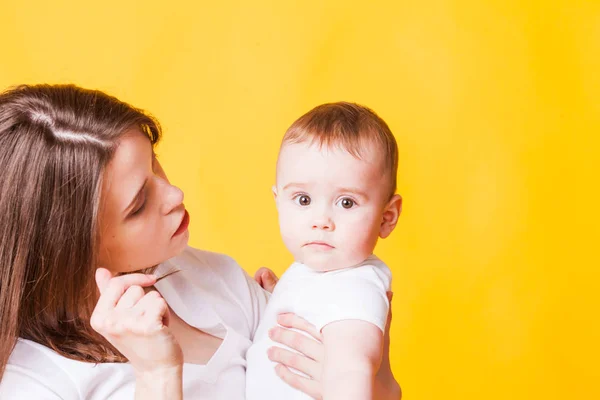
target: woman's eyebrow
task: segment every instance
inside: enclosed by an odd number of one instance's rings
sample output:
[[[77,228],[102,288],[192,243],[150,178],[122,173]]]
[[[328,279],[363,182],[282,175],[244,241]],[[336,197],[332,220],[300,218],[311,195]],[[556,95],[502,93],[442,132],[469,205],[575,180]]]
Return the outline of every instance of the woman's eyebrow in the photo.
[[[141,187],[133,198],[129,205],[124,209],[123,213],[126,214],[132,209],[141,195],[147,183],[147,177],[146,179]]]

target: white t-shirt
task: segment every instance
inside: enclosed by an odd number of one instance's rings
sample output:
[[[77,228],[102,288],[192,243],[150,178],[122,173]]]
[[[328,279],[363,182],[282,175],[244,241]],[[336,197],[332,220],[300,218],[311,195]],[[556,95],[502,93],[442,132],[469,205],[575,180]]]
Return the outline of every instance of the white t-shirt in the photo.
[[[370,322],[384,331],[388,315],[389,303],[386,293],[391,288],[391,270],[379,259],[373,255],[362,263],[354,267],[326,272],[315,271],[303,264],[295,262],[281,277],[270,299],[255,336],[254,343],[247,352],[246,400],[305,400],[311,397],[286,384],[275,373],[275,363],[268,359],[267,350],[275,344],[268,336],[268,331],[277,324],[276,319],[279,313],[292,312],[312,323],[320,331],[325,325],[337,321],[353,319]]]
[[[177,268],[184,270],[157,283],[156,287],[174,311],[187,323],[203,331],[224,339],[218,350],[206,365],[184,364],[183,373],[184,399],[244,400],[246,355],[269,295],[228,256],[187,248],[178,256],[160,265],[157,270],[158,275]],[[20,339],[12,353],[0,385],[0,400],[107,400],[130,400],[134,398],[135,380],[130,364],[116,363],[93,364],[68,359],[37,343]]]

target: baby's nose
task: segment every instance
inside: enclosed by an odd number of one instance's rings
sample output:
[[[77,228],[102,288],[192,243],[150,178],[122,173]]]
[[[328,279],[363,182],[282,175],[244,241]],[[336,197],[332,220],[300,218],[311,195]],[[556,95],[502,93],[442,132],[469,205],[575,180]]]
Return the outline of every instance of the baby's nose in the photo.
[[[321,217],[314,220],[312,226],[313,229],[328,230],[333,230],[335,227],[332,219],[327,217]]]

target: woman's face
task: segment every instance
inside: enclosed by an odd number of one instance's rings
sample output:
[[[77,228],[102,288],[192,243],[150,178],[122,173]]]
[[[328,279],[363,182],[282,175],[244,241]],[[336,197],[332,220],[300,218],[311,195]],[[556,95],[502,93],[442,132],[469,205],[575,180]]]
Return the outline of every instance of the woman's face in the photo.
[[[108,165],[104,174],[99,213],[99,265],[116,273],[130,272],[154,266],[178,254],[187,244],[189,236],[188,228],[189,216],[183,204],[183,192],[178,188],[170,184],[164,172],[155,157],[152,146],[147,136],[136,129],[126,133],[120,141],[113,158]]]

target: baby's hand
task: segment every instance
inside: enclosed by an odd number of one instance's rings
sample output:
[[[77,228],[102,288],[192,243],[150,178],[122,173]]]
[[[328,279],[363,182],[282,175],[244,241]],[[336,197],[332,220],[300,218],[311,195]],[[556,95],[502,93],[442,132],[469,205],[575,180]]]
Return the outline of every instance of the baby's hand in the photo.
[[[254,278],[260,286],[268,292],[272,293],[278,281],[277,277],[273,271],[265,267],[262,267],[255,273]]]

